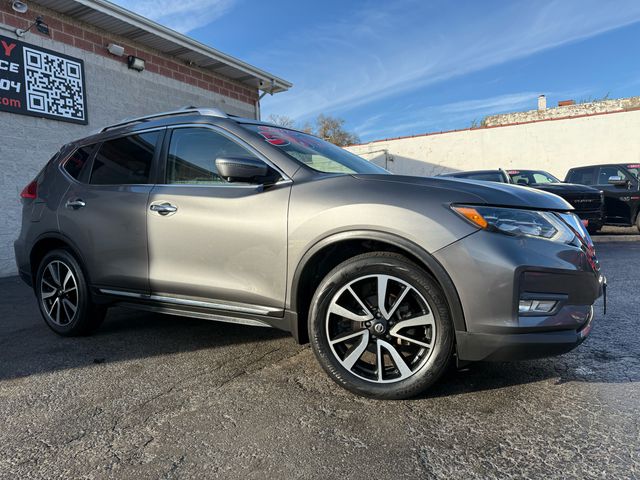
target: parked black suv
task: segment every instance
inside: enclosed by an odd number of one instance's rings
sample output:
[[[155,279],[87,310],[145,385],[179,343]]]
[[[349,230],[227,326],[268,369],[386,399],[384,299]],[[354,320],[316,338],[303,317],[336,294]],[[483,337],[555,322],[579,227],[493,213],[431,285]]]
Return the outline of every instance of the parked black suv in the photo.
[[[605,199],[605,223],[609,225],[636,226],[640,232],[640,163],[635,164],[604,164],[573,168],[569,170],[566,176],[566,181],[587,185],[603,190]]]
[[[594,233],[603,227],[604,221],[604,198],[601,190],[573,183],[564,183],[546,171],[538,170],[508,170],[499,169],[493,170],[464,171],[444,174],[440,176],[507,183],[530,187],[555,194],[567,200],[574,208],[576,214],[580,217],[590,233]]]

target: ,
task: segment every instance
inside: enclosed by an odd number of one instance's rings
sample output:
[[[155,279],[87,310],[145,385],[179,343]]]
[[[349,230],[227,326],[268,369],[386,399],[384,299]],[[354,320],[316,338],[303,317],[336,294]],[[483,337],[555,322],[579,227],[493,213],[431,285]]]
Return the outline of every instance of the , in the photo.
[[[44,321],[56,333],[69,336],[89,333],[100,325],[109,306],[117,305],[179,315],[287,330],[300,342],[309,341],[322,367],[335,382],[358,394],[378,398],[408,398],[426,391],[453,361],[506,360],[541,357],[570,351],[582,342],[592,329],[593,303],[601,294],[605,282],[589,235],[566,201],[553,194],[515,186],[455,179],[396,176],[344,150],[308,134],[262,122],[229,116],[218,110],[191,108],[127,121],[104,128],[101,132],[64,146],[22,192],[23,212],[21,233],[14,247],[21,277],[33,287]]]

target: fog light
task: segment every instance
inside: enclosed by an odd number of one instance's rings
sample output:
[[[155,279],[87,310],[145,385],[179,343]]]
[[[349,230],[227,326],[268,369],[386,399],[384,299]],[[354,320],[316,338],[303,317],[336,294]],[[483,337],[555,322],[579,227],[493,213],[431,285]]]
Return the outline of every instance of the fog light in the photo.
[[[519,313],[548,313],[552,311],[556,306],[558,302],[553,300],[520,300],[519,305]]]

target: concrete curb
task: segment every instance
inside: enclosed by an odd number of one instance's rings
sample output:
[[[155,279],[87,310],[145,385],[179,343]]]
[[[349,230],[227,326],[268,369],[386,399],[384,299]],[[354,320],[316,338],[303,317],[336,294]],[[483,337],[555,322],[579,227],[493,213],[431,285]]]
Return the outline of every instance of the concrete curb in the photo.
[[[627,242],[640,241],[640,235],[600,235],[592,236],[592,240],[596,243],[621,242]]]

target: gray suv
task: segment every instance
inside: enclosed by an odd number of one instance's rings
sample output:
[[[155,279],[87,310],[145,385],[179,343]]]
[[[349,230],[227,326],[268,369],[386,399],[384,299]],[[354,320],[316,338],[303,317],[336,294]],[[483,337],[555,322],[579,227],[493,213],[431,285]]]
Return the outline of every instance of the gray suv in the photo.
[[[14,246],[20,275],[34,289],[45,323],[60,335],[88,334],[101,323],[109,306],[118,305],[164,313],[287,330],[300,342],[310,342],[322,367],[340,385],[356,393],[377,398],[407,398],[422,393],[437,380],[453,359],[458,362],[523,359],[565,353],[580,344],[591,331],[594,301],[602,294],[604,280],[589,236],[567,202],[555,195],[518,186],[442,178],[423,178],[394,175],[312,135],[262,122],[229,116],[216,109],[188,109],[134,119],[104,128],[101,132],[64,146],[22,192],[23,209],[22,230]]]

